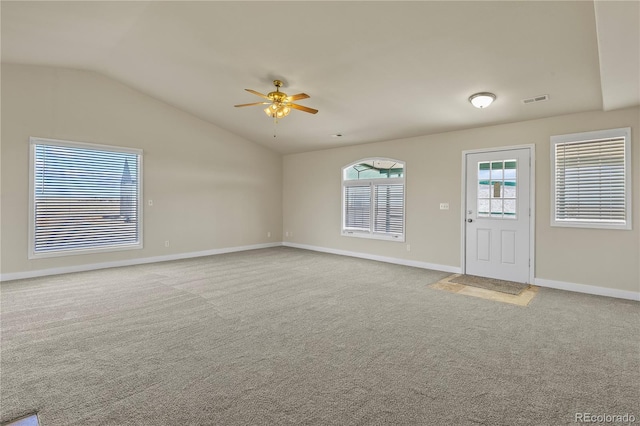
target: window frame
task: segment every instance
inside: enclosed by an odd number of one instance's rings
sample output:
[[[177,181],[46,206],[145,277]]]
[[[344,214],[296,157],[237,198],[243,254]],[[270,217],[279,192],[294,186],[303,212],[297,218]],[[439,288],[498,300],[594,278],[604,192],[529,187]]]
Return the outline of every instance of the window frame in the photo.
[[[142,149],[64,140],[36,137],[29,137],[29,203],[28,246],[28,259],[35,259],[68,256],[140,249],[144,248],[143,241],[143,153]],[[85,149],[90,149],[120,153],[137,154],[138,162],[137,166],[138,170],[137,201],[138,239],[137,243],[97,247],[64,249],[46,252],[35,252],[35,149],[36,145],[49,145]]]
[[[407,188],[406,179],[406,162],[395,159],[383,157],[370,157],[355,161],[341,168],[341,206],[342,210],[341,221],[341,236],[401,242],[405,242],[406,230],[406,192]],[[391,233],[375,231],[375,223],[376,219],[375,214],[376,201],[375,196],[376,191],[375,189],[376,185],[396,185],[403,184],[402,213],[402,234]],[[368,184],[370,188],[370,222],[369,231],[347,228],[345,227],[346,213],[346,201],[345,194],[347,186],[364,186]],[[403,177],[399,178],[383,178],[363,179],[345,180],[345,171],[355,165],[369,161],[391,161],[403,165]]]
[[[631,168],[632,164],[631,157],[631,127],[625,128],[620,128],[551,136],[550,141],[551,171],[551,200],[550,219],[552,227],[584,228],[597,229],[632,230],[632,187]],[[595,142],[619,138],[624,138],[624,169],[625,223],[616,223],[604,221],[573,220],[558,220],[556,214],[557,210],[556,201],[557,190],[556,185],[556,174],[557,170],[556,161],[556,146],[559,144],[579,142]]]

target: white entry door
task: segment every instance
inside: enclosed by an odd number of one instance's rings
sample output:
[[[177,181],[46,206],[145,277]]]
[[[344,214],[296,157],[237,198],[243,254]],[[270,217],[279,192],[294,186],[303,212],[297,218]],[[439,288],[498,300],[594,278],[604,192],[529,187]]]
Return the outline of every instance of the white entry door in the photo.
[[[466,154],[465,257],[465,270],[466,274],[526,283],[530,281],[530,168],[531,150],[527,148],[504,150]]]

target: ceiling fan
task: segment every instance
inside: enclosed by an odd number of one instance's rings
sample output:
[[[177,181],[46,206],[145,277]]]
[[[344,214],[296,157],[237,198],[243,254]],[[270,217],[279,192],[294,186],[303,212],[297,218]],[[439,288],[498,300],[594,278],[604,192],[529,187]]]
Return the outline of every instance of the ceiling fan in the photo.
[[[268,100],[268,101],[250,103],[246,104],[235,105],[235,107],[242,107],[258,105],[269,105],[263,110],[267,116],[272,117],[276,120],[286,116],[290,113],[291,109],[295,109],[312,114],[316,114],[318,110],[293,103],[296,100],[309,98],[310,96],[304,93],[301,93],[290,96],[283,92],[279,92],[279,88],[283,86],[283,82],[279,80],[274,80],[273,83],[277,91],[273,91],[265,95],[254,90],[250,89],[245,89],[246,91]]]

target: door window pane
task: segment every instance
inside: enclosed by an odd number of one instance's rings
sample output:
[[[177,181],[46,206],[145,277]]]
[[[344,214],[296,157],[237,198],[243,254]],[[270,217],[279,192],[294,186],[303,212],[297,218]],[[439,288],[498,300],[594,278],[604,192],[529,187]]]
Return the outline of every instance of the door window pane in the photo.
[[[491,201],[491,217],[502,217],[503,210],[502,203],[502,199],[494,199],[492,200]]]
[[[480,162],[478,165],[478,173],[477,212],[478,217],[489,217],[490,211],[489,198],[491,197],[490,172],[491,167],[489,162]]]
[[[516,188],[516,180],[514,179],[512,180],[505,180],[504,185],[503,198],[507,198],[512,199],[516,198],[517,193]]]
[[[500,218],[511,219],[516,218],[517,204],[517,160],[508,160],[504,161],[478,162],[477,212],[477,217],[492,218]]]

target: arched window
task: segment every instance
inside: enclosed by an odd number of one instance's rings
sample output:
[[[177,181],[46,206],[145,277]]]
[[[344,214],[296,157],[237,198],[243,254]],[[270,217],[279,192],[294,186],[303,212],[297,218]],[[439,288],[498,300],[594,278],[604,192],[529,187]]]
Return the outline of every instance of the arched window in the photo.
[[[371,158],[358,161],[347,166],[342,169],[342,212],[342,235],[370,238],[387,239],[399,241],[404,241],[405,219],[405,163],[397,160],[382,158]]]

